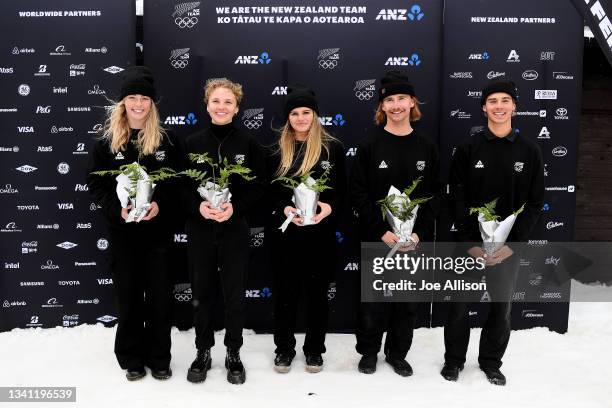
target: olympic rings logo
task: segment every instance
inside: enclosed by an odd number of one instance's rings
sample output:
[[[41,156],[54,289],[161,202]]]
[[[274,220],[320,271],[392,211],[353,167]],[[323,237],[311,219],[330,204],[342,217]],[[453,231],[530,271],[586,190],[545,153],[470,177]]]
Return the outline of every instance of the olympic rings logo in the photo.
[[[319,60],[319,67],[323,69],[333,69],[338,65],[338,61],[334,60]]]
[[[356,90],[355,95],[359,100],[370,100],[374,95],[374,91],[357,91]]]
[[[262,125],[262,121],[260,120],[248,120],[248,119],[243,122],[246,128],[250,130],[259,129]]]
[[[184,60],[173,60],[169,63],[176,69],[182,69],[186,67],[188,65],[189,61],[186,59]]]
[[[176,25],[180,28],[191,28],[195,26],[198,22],[198,18],[196,17],[181,17],[183,18],[176,17],[174,21]]]
[[[192,299],[192,294],[186,294],[176,293],[174,296],[177,301],[184,302],[191,301]]]
[[[254,247],[258,247],[262,245],[263,243],[263,239],[261,238],[253,238],[251,241],[252,246]]]

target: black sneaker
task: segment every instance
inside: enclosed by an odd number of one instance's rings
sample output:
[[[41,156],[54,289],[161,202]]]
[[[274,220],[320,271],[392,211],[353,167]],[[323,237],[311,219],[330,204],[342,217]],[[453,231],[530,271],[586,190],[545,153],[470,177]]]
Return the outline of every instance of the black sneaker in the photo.
[[[306,371],[310,373],[317,373],[323,370],[323,360],[321,354],[312,354],[308,353],[310,354],[306,354]]]
[[[278,353],[274,360],[274,369],[279,373],[288,373],[291,368],[292,361],[295,355],[295,352],[291,353]]]
[[[151,368],[151,373],[152,377],[158,380],[168,380],[172,375],[172,370],[168,367],[169,368],[161,369],[157,369]]]
[[[392,366],[395,372],[399,375],[405,377],[411,376],[413,373],[412,367],[410,365],[405,359],[399,358],[395,358],[388,355],[385,357],[385,361]]]
[[[146,372],[144,366],[140,366],[140,367],[131,368],[126,371],[126,377],[128,381],[135,381],[141,379],[146,376]]]
[[[440,373],[443,377],[445,379],[448,381],[457,381],[459,376],[460,371],[463,369],[463,366],[458,366],[448,363],[444,363],[444,365]]]
[[[204,350],[198,350],[196,358],[192,363],[189,369],[188,368],[187,379],[188,381],[194,383],[199,383],[205,381],[207,375],[207,371],[211,368],[211,358],[209,348]]]
[[[377,355],[375,354],[371,354],[373,355],[363,355],[358,365],[358,371],[365,374],[373,374],[376,370],[377,359]]]
[[[495,385],[504,386],[506,385],[506,377],[501,372],[498,368],[494,368],[484,367],[481,366],[480,368],[485,374],[489,382]]]
[[[227,380],[232,384],[241,384],[245,382],[246,378],[246,373],[243,365],[240,358],[239,350],[232,350],[228,349],[225,361],[225,366],[227,369]]]

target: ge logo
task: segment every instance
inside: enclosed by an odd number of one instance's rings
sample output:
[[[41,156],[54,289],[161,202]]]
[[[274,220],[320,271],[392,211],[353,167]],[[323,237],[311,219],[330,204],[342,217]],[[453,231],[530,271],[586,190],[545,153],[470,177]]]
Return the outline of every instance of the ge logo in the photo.
[[[319,67],[323,69],[333,69],[338,65],[338,61],[336,60],[319,60]]]
[[[366,100],[370,100],[374,95],[374,91],[357,91],[356,90],[355,95],[358,99],[363,101]]]
[[[248,119],[243,122],[246,128],[250,130],[254,130],[259,129],[262,125],[262,121],[260,120],[248,120]]]
[[[198,22],[198,18],[196,17],[176,17],[174,21],[177,26],[181,28],[191,28],[195,26]]]
[[[175,293],[175,295],[174,296],[177,301],[182,302],[188,302],[192,300],[192,294],[190,293]]]
[[[189,63],[188,59],[183,59],[179,60],[173,60],[171,61],[171,65],[176,69],[181,69],[185,68],[188,64]]]
[[[60,162],[57,167],[57,171],[61,174],[66,174],[68,173],[70,169],[69,165],[65,162]]]
[[[108,248],[109,244],[107,240],[103,238],[102,238],[97,241],[97,248],[100,250],[105,250]]]

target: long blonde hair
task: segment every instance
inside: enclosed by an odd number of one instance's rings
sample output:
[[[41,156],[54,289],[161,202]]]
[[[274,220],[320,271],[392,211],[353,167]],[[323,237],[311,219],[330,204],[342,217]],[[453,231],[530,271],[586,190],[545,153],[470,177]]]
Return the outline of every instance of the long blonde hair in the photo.
[[[319,159],[323,149],[329,157],[329,143],[337,140],[326,131],[320,123],[318,115],[313,110],[313,121],[308,132],[306,140],[306,148],[301,165],[296,172],[292,176],[302,176],[312,169]],[[281,128],[277,152],[280,152],[281,160],[278,168],[276,172],[276,176],[287,176],[293,162],[295,153],[294,148],[295,132],[288,119],[285,125]]]
[[[130,129],[126,113],[124,99],[118,102],[114,102],[112,109],[110,109],[104,125],[102,137],[107,139],[113,153],[125,150],[127,144],[130,138]],[[139,131],[137,137],[137,143],[138,149],[141,155],[149,155],[155,153],[167,132],[161,127],[159,113],[155,103],[151,100],[151,108],[145,122],[144,128]]]

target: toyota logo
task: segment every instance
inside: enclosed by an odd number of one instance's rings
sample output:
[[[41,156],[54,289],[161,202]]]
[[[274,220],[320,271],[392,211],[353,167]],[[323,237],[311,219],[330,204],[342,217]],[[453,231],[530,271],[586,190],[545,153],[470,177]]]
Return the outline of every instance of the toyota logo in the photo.
[[[566,116],[567,114],[567,109],[565,108],[559,108],[556,110],[556,114],[559,116]]]

